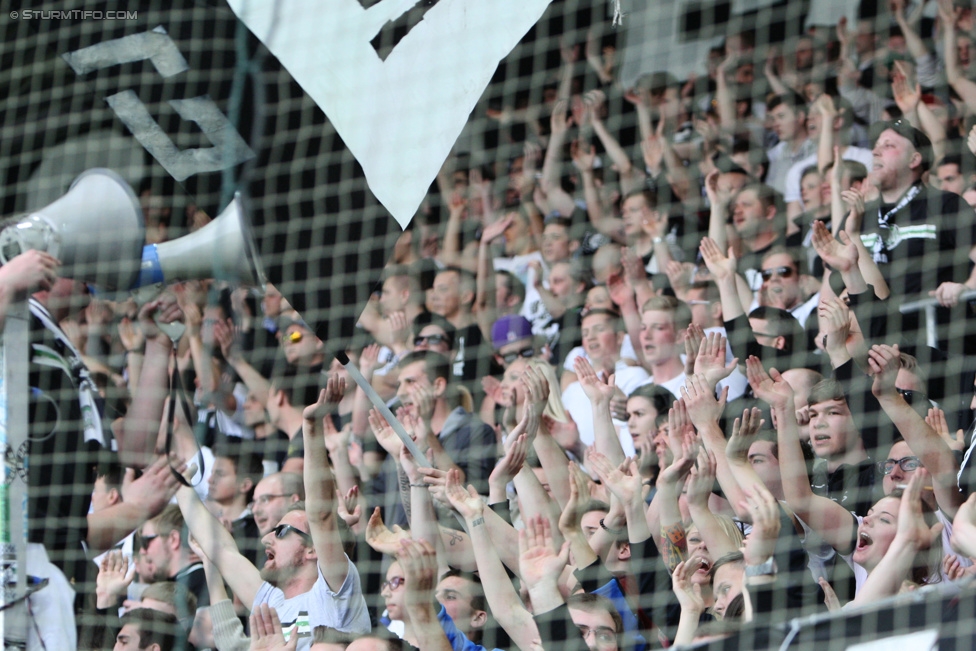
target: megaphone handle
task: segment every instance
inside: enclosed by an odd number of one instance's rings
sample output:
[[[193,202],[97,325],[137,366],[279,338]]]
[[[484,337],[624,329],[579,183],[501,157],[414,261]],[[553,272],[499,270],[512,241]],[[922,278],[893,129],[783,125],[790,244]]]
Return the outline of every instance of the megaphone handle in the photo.
[[[348,357],[343,351],[336,354],[336,358],[345,368],[349,374],[367,396],[373,405],[385,419],[411,454],[416,464],[423,467],[433,467],[426,457],[421,451],[402,425],[354,364],[352,364]]]
[[[169,323],[160,322],[158,316],[153,318],[157,325],[171,340],[175,347],[186,331],[186,326],[183,322],[176,321]]]

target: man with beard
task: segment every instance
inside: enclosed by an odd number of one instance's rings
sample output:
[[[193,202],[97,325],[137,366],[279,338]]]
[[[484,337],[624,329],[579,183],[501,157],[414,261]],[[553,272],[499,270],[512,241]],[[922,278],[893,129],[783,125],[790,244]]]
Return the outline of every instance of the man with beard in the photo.
[[[335,482],[328,465],[324,440],[322,419],[335,409],[343,393],[342,381],[332,377],[317,403],[305,409],[303,429],[305,452],[304,480],[307,501],[291,505],[278,524],[262,538],[267,558],[260,572],[239,552],[230,534],[210,513],[191,487],[182,487],[177,496],[179,505],[193,536],[242,602],[254,608],[265,603],[275,608],[286,631],[298,625],[299,649],[310,649],[312,640],[311,630],[320,624],[343,632],[364,633],[370,629],[370,623],[357,569],[345,553],[334,503],[336,496]]]
[[[137,541],[146,559],[150,572],[149,582],[173,581],[186,587],[197,599],[198,608],[209,605],[209,595],[203,565],[192,555],[185,532],[184,519],[178,507],[170,505],[154,518],[146,522],[142,527]]]

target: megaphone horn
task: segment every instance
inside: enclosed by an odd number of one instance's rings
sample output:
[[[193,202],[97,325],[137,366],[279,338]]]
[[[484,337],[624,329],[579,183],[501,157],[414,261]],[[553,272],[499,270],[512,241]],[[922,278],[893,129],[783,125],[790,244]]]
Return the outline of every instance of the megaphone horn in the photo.
[[[166,285],[182,281],[208,279],[217,279],[263,288],[266,280],[250,230],[250,225],[240,196],[236,194],[234,199],[221,213],[218,217],[196,232],[168,242],[144,246],[141,267],[138,280],[132,289],[161,283]]]
[[[77,177],[65,195],[47,206],[24,217],[0,232],[0,262],[5,263],[29,249],[45,251],[61,261],[60,275],[93,284],[104,290],[124,290],[130,287],[138,275],[145,235],[142,211],[131,187],[116,173],[108,169],[94,168]]]

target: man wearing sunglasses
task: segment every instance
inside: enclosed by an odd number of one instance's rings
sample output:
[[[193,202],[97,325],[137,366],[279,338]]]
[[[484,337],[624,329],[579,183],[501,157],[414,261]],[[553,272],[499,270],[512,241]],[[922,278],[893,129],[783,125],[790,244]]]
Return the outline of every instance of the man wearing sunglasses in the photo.
[[[304,409],[302,432],[305,451],[304,478],[306,501],[292,504],[278,524],[262,538],[267,559],[260,571],[239,552],[231,535],[213,516],[190,487],[183,487],[176,496],[191,533],[242,602],[254,608],[265,603],[275,608],[286,631],[298,625],[298,649],[308,650],[312,644],[311,630],[319,624],[347,633],[365,633],[371,628],[358,571],[347,555],[334,506],[337,495],[334,478],[330,470],[324,439],[323,419],[335,411],[344,392],[343,379],[332,376],[316,403]]]
[[[815,316],[812,316],[819,302],[820,291],[808,296],[801,285],[800,266],[794,254],[784,247],[776,246],[764,255],[761,263],[760,274],[762,281],[760,299],[762,304],[787,311],[792,314],[808,334],[808,348],[812,346],[819,325]],[[753,309],[759,305],[754,304],[749,310]]]
[[[135,539],[135,543],[147,561],[150,577],[142,577],[150,583],[165,581],[172,581],[182,585],[197,597],[198,608],[210,605],[209,593],[202,564],[193,557],[185,531],[184,520],[178,507],[169,505],[159,515],[143,524]]]
[[[288,363],[297,366],[316,369],[321,368],[324,362],[323,342],[316,336],[314,332],[294,310],[282,316],[279,320],[280,341]]]
[[[525,317],[518,315],[508,315],[500,318],[492,325],[491,332],[496,361],[503,366],[507,367],[518,358],[530,358],[537,355],[536,344],[536,339],[532,332],[532,325]]]

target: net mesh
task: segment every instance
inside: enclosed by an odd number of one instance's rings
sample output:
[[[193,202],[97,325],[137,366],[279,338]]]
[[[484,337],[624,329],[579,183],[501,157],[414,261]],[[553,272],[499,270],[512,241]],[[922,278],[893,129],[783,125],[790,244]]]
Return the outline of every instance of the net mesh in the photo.
[[[479,440],[477,425],[463,425],[445,451],[486,498],[502,438],[518,421],[502,405],[520,401],[518,340],[553,353],[550,416],[564,423],[587,397],[572,387],[570,350],[582,340],[580,310],[623,305],[631,365],[617,366],[617,385],[642,364],[654,374],[640,321],[651,311],[705,324],[730,303],[698,247],[707,235],[738,248],[739,270],[753,291],[735,297],[741,308],[809,305],[801,326],[771,310],[728,330],[732,351],[744,362],[743,350],[811,385],[801,368],[839,377],[839,399],[848,405],[865,452],[844,457],[849,473],[807,455],[812,484],[861,517],[884,506],[883,489],[908,481],[904,465],[884,483],[874,463],[894,456],[900,433],[923,461],[939,460],[933,506],[947,528],[961,500],[946,489],[972,439],[973,304],[929,310],[905,305],[936,289],[959,298],[970,272],[976,217],[968,206],[976,169],[966,139],[976,101],[971,6],[959,0],[938,10],[935,3],[763,0],[652,2],[555,0],[498,66],[405,232],[370,190],[363,168],[321,108],[225,2],[65,1],[15,6],[0,16],[0,210],[8,226],[47,206],[64,241],[43,245],[67,264],[61,271],[93,284],[91,305],[71,300],[81,286],[48,288],[17,340],[7,331],[3,345],[26,348],[31,366],[8,369],[6,409],[27,409],[30,463],[8,417],[7,484],[28,480],[28,535],[74,585],[81,649],[109,643],[118,624],[95,609],[96,554],[116,545],[138,523],[140,528],[122,547],[136,562],[137,586],[179,576],[189,565],[185,543],[164,551],[154,539],[182,529],[178,518],[145,520],[114,505],[114,499],[159,509],[170,469],[126,476],[133,435],[153,428],[131,424],[135,405],[146,399],[178,457],[202,464],[208,479],[196,491],[254,564],[262,567],[270,505],[287,486],[234,499],[280,468],[302,471],[296,415],[340,369],[330,360],[345,352],[359,365],[384,343],[372,384],[391,405],[398,393],[397,361],[416,347],[446,345],[457,403],[497,428]],[[778,575],[771,587],[752,587],[744,616],[714,623],[709,608],[696,632],[714,648],[868,648],[882,642],[916,648],[972,648],[974,596],[964,569],[892,601],[890,585],[865,610],[828,613],[806,560],[826,575],[844,604],[864,578],[834,554],[815,509],[808,527],[784,515],[776,554]],[[912,355],[897,386],[914,411],[897,428],[872,393],[872,379],[829,349],[845,328],[817,323],[818,298],[845,289],[814,247],[813,220],[825,220],[835,235],[822,130],[867,168],[843,167],[845,188],[870,172],[878,120],[899,120],[892,132],[913,146],[900,166],[926,169],[925,191],[906,208],[898,195],[868,192],[861,255],[874,258],[891,294],[883,303],[847,284],[864,345],[897,343]],[[171,434],[160,406],[167,392],[138,394],[144,347],[137,312],[156,290],[126,301],[133,267],[146,257],[119,244],[138,213],[149,243],[183,243],[156,250],[189,324],[165,386],[179,377],[194,411],[173,417],[194,435]],[[636,545],[646,556],[606,564],[610,574],[579,575],[582,587],[611,594],[625,621],[619,649],[674,642],[681,609],[660,554]],[[388,526],[410,524],[397,469],[349,399],[335,425],[354,429],[335,477],[359,486],[363,524],[376,506]],[[373,624],[390,614],[390,558],[369,548],[361,523],[347,532]],[[384,62],[439,4],[461,0],[429,0],[405,7],[369,43]],[[712,202],[762,177],[779,192],[770,200],[754,187],[753,205],[773,206],[771,240],[736,197],[715,228]],[[727,438],[745,406],[762,409],[769,441],[777,441],[768,405],[752,394],[743,375],[718,423]],[[481,571],[454,515],[437,506],[451,564]],[[74,180],[91,168],[108,168],[133,191],[121,199],[83,192]],[[629,417],[614,420],[625,452],[652,455],[657,424],[632,440],[624,429],[641,429],[628,402]],[[547,435],[580,460],[595,427],[577,422],[577,435],[546,421]],[[568,478],[543,476],[555,502],[565,507]],[[388,113],[390,122],[424,121],[391,104],[362,108]],[[422,312],[425,307],[451,321],[391,319],[393,311]],[[514,533],[492,540],[507,563],[517,557]],[[768,244],[784,244],[787,262],[770,267],[763,256]],[[656,294],[676,294],[683,304],[649,308],[639,303]],[[390,151],[405,168],[428,158],[423,151]],[[537,447],[527,463],[553,473],[552,459]],[[34,607],[30,634],[55,637]],[[629,195],[644,190],[647,213],[628,212]],[[494,320],[522,311],[532,332],[511,320],[498,332]],[[936,538],[934,551],[966,557],[976,540],[953,551]],[[188,625],[194,614],[178,590],[176,613]],[[665,425],[672,396],[650,400]],[[858,520],[838,523],[852,551]],[[527,511],[508,487],[517,529]],[[732,497],[720,469],[714,500]],[[649,487],[663,461],[640,467]],[[201,593],[203,578],[195,564],[189,591]],[[484,639],[508,650],[516,643],[492,633]],[[621,533],[608,552],[627,557]],[[198,649],[212,646],[208,633],[190,639]],[[453,306],[475,299],[473,316]],[[951,13],[956,46],[944,36]],[[8,257],[19,248],[3,239],[0,248]],[[493,274],[477,256],[495,257]],[[799,422],[811,415],[797,398]],[[963,500],[973,485],[963,470]],[[709,191],[710,172],[723,187]]]

